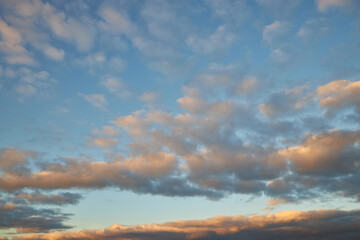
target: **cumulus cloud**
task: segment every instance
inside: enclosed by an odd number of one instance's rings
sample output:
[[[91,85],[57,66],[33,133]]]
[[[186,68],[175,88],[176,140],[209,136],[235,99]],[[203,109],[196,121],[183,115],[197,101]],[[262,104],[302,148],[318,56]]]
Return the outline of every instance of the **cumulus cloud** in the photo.
[[[65,158],[30,168],[28,157],[18,158],[22,161],[14,161],[14,166],[4,169],[0,178],[0,186],[5,192],[24,189],[56,189],[116,187],[140,193],[149,193],[170,196],[205,196],[211,199],[217,199],[232,193],[259,195],[264,194],[269,197],[295,201],[317,196],[321,193],[338,194],[356,199],[360,191],[354,182],[358,179],[359,155],[359,132],[344,129],[330,130],[325,125],[315,126],[310,123],[309,129],[316,127],[317,133],[303,135],[307,129],[299,129],[296,125],[307,126],[305,120],[301,124],[296,120],[277,120],[306,110],[305,105],[312,99],[313,95],[307,93],[308,87],[300,86],[271,93],[259,109],[267,118],[263,118],[256,109],[258,103],[248,104],[236,99],[220,98],[211,98],[203,94],[198,88],[184,87],[184,95],[177,101],[183,112],[174,114],[152,109],[136,111],[131,114],[118,117],[111,123],[116,126],[107,126],[93,131],[94,136],[89,139],[89,144],[93,146],[110,147],[117,144],[120,131],[130,140],[120,150],[115,149],[105,161],[74,159]],[[315,90],[321,96],[334,93],[332,89],[343,89],[330,84]],[[340,86],[352,86],[348,81]],[[335,178],[338,184],[333,184]],[[340,186],[348,184],[346,188]]]
[[[92,132],[93,134],[103,136],[110,137],[114,137],[118,135],[120,131],[120,130],[112,126],[104,126],[100,129],[94,129]]]
[[[82,16],[82,17],[77,16],[77,17],[70,16],[68,12],[62,11],[58,9],[51,3],[44,2],[39,0],[29,0],[16,2],[4,1],[2,5],[6,11],[5,17],[11,24],[22,36],[22,42],[27,44],[36,50],[42,53],[48,58],[52,60],[59,61],[63,60],[65,56],[65,51],[52,43],[60,40],[72,44],[74,44],[79,51],[87,51],[91,49],[94,44],[94,39],[96,34],[96,30],[91,23],[91,18]],[[34,64],[33,60],[26,56],[26,50],[24,52],[23,56],[18,55],[13,57],[13,62],[21,62],[27,64]]]
[[[259,87],[260,83],[256,76],[248,76],[239,83],[236,87],[236,92],[241,94],[244,95],[249,95],[252,93]]]
[[[360,161],[359,162],[360,151],[359,147],[360,135],[360,131],[350,131],[348,132],[344,131],[332,130],[327,133],[309,136],[304,141],[302,145],[290,148],[280,151],[281,154],[289,158],[293,166],[292,170],[298,173],[303,174],[337,175],[344,175],[358,172]]]
[[[320,106],[329,110],[339,110],[343,108],[352,106],[356,108],[357,111],[360,111],[360,81],[336,80],[324,85],[323,85],[318,88],[316,92],[320,100]]]
[[[104,229],[90,230],[84,230],[76,232],[59,232],[55,233],[27,235],[16,238],[20,240],[45,239],[91,239],[127,239],[131,240],[152,239],[196,239],[200,240],[211,239],[260,239],[264,240],[273,239],[343,239],[354,239],[360,237],[359,225],[360,215],[359,211],[323,210],[317,210],[313,211],[284,211],[273,214],[261,215],[252,215],[222,216],[201,220],[181,220],[174,222],[127,226],[116,224]]]
[[[0,20],[0,32],[1,36],[0,45],[0,51],[4,52],[7,56],[6,61],[11,64],[18,64],[33,65],[35,64],[35,60],[33,60],[30,56],[28,52],[23,46],[23,40],[21,34],[16,29],[9,25],[1,19]]]
[[[20,98],[26,98],[34,96],[49,96],[49,90],[58,82],[53,78],[52,78],[48,72],[44,71],[35,72],[32,70],[24,67],[18,69],[14,72],[12,77],[16,77],[20,79],[14,86],[15,91],[19,94]]]
[[[275,43],[281,39],[287,32],[289,28],[289,24],[285,22],[275,21],[274,22],[264,27],[262,35],[263,35],[263,40],[265,41],[269,44]]]
[[[270,94],[267,102],[262,104],[258,106],[260,112],[266,116],[266,117],[270,118],[283,115],[290,112],[295,112],[301,110],[306,104],[310,100],[309,95],[305,95],[305,90],[309,87],[305,86],[301,86],[291,89],[285,89],[281,91]]]

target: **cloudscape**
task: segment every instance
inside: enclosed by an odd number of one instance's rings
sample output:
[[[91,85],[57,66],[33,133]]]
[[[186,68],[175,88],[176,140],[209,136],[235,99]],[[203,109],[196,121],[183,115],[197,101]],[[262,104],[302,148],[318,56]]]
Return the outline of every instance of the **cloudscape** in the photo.
[[[360,239],[360,2],[356,0],[221,0],[181,1],[154,0],[92,1],[0,0],[0,240],[68,239],[186,240],[239,239]]]

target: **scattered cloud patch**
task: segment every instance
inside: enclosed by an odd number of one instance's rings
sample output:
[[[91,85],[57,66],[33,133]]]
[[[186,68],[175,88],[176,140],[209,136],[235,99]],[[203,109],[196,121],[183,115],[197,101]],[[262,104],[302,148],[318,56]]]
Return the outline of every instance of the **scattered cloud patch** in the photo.
[[[106,99],[104,95],[100,94],[84,94],[80,93],[78,94],[82,97],[92,105],[104,111],[106,111],[107,100]]]

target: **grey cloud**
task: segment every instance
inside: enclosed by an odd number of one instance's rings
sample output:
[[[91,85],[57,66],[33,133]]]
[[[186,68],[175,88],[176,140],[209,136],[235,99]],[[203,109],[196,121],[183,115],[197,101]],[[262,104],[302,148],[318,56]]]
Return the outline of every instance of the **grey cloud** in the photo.
[[[70,217],[70,214],[66,214],[62,213],[57,210],[49,209],[38,209],[28,206],[1,203],[0,208],[0,228],[5,229],[12,228],[16,228],[18,233],[41,232],[47,232],[51,230],[57,229],[58,230],[63,229],[67,229],[72,228],[69,226],[62,223]]]
[[[82,197],[82,195],[75,193],[66,192],[55,194],[45,194],[38,191],[36,192],[29,193],[25,192],[19,192],[15,194],[11,197],[9,199],[15,203],[20,202],[25,202],[29,204],[41,204],[54,205],[58,205],[77,204]]]
[[[292,89],[286,89],[279,92],[276,92],[270,95],[268,101],[260,105],[259,104],[259,109],[262,114],[269,118],[280,116],[290,113],[295,113],[303,109],[307,103],[311,100],[310,95],[305,94],[306,86],[299,86],[301,87],[296,87]]]

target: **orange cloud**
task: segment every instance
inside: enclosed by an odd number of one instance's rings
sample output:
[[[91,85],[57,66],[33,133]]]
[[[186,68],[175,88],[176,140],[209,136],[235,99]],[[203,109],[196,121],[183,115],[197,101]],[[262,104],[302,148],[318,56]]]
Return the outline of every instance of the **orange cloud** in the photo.
[[[332,109],[339,109],[343,107],[355,106],[358,110],[360,107],[360,81],[353,82],[346,80],[337,80],[329,83],[325,85],[320,86],[317,90],[317,94],[320,99],[320,106],[325,108]]]

